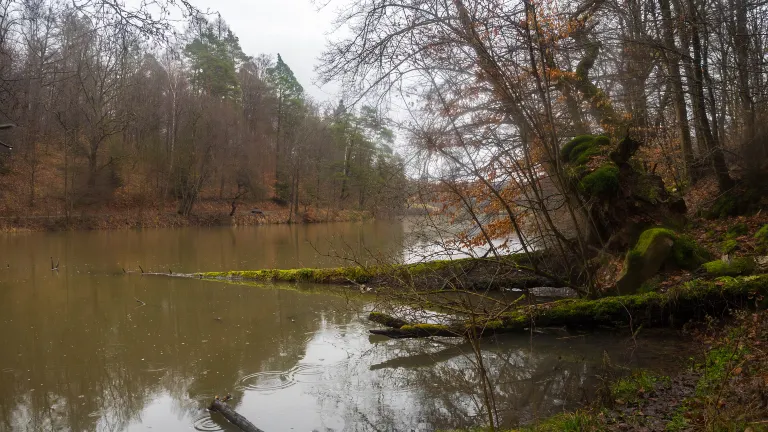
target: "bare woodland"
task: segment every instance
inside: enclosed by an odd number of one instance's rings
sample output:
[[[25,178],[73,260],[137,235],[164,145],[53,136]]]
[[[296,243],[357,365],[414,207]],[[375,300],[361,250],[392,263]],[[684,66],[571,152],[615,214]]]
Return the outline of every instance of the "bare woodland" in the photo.
[[[77,215],[83,212],[136,211],[177,212],[183,216],[191,215],[200,202],[220,202],[234,214],[241,202],[271,201],[289,210],[289,220],[313,208],[365,210],[382,214],[397,211],[399,199],[390,193],[392,184],[403,191],[404,162],[392,149],[393,136],[383,112],[369,107],[322,106],[311,99],[281,57],[244,54],[237,37],[220,16],[199,11],[186,2],[146,2],[134,7],[102,1],[6,0],[0,6],[0,117],[17,126],[1,138],[10,148],[0,148],[0,213],[7,218],[34,215]],[[185,21],[170,20],[171,13],[184,14]]]
[[[352,36],[332,42],[318,70],[325,79],[344,77],[346,85],[360,95],[384,94],[409,110],[410,119],[402,124],[419,156],[421,199],[443,207],[444,212],[473,225],[456,240],[465,247],[485,245],[486,255],[499,256],[512,251],[528,254],[543,246],[561,258],[553,273],[577,269],[579,279],[591,286],[600,283],[590,260],[603,251],[626,251],[644,226],[678,222],[729,194],[738,196],[748,187],[763,188],[768,145],[761,123],[765,115],[760,108],[765,97],[765,4],[747,1],[543,1],[372,1],[357,2],[338,20],[351,29]],[[588,135],[600,141],[587,151],[578,147]],[[521,243],[496,242],[514,232]],[[531,266],[547,265],[531,260]]]

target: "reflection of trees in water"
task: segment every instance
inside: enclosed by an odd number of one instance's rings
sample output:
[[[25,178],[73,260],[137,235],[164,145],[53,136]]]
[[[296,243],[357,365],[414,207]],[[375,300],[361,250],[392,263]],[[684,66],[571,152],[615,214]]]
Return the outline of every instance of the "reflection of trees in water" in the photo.
[[[350,316],[340,317],[332,310],[320,315],[327,302],[340,302],[344,300],[279,290],[231,286],[184,280],[143,279],[140,296],[147,306],[137,307],[135,287],[127,284],[128,278],[108,280],[118,286],[106,288],[89,278],[78,278],[77,290],[47,291],[49,297],[43,298],[33,291],[14,290],[10,301],[23,307],[0,309],[16,326],[34,329],[28,333],[9,335],[8,350],[0,350],[0,365],[8,371],[0,372],[0,430],[88,430],[117,431],[137,420],[151,402],[166,394],[172,398],[174,415],[196,418],[212,396],[230,391],[239,402],[243,393],[234,388],[240,377],[255,370],[285,370],[296,364],[303,354],[308,335],[317,330],[323,319],[331,322],[348,321]]]
[[[409,430],[420,426],[424,430],[446,429],[473,426],[484,423],[479,372],[472,360],[471,346],[467,343],[449,344],[441,347],[431,341],[397,341],[393,343],[383,342],[372,351],[364,354],[335,373],[330,385],[317,389],[316,396],[328,409],[341,410],[351,430],[390,431]],[[585,391],[594,385],[603,345],[584,345],[577,351],[553,338],[543,337],[530,345],[522,338],[513,338],[484,344],[484,354],[494,391],[500,425],[513,426],[531,422],[580,403]]]
[[[28,330],[5,332],[6,349],[0,350],[0,430],[119,430],[136,421],[149,404],[168,395],[173,414],[190,422],[204,413],[200,410],[214,394],[232,391],[236,406],[243,401],[243,391],[235,388],[241,378],[255,372],[289,370],[306,358],[308,343],[319,334],[332,334],[345,353],[335,366],[324,370],[323,382],[305,386],[325,415],[342,417],[352,430],[403,430],[422,425],[421,429],[429,430],[479,424],[478,377],[468,345],[427,340],[385,341],[369,346],[366,328],[344,298],[270,289],[178,279],[72,277],[63,272],[60,287],[39,291],[33,282],[28,290],[0,291],[0,315],[11,328]],[[532,346],[526,338],[500,338],[484,347],[502,423],[508,425],[542,417],[581,397],[580,387],[589,385],[604,346],[590,343],[570,344],[547,336],[535,336]],[[139,297],[147,305],[138,307],[134,297]]]

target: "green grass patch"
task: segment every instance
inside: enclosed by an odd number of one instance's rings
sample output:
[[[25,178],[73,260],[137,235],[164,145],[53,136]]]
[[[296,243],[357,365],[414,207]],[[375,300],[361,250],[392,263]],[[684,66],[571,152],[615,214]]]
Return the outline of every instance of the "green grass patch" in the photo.
[[[687,430],[689,426],[689,424],[685,416],[686,411],[684,407],[679,407],[675,412],[671,419],[669,420],[665,426],[665,432],[681,432]]]
[[[637,370],[631,375],[619,380],[611,386],[611,392],[614,399],[623,401],[628,403],[637,401],[641,394],[653,391],[656,383],[663,382],[668,382],[670,378],[657,375],[645,370]]]
[[[554,416],[537,424],[524,427],[520,431],[527,432],[578,432],[597,431],[606,430],[600,421],[594,414],[588,411],[580,410],[575,412],[563,413]]]
[[[696,386],[696,392],[697,396],[706,396],[716,392],[731,376],[734,369],[748,351],[745,347],[738,346],[727,345],[710,350],[707,354],[703,368],[703,373]]]

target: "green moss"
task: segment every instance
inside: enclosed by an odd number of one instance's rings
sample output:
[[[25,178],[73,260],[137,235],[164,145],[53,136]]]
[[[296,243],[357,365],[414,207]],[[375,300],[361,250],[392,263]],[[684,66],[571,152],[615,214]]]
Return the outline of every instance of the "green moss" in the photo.
[[[671,255],[676,265],[680,268],[690,270],[695,270],[710,258],[710,254],[690,237],[681,235],[674,239],[675,242],[673,246]]]
[[[702,265],[707,274],[711,276],[732,276],[747,275],[751,273],[755,270],[755,262],[753,258],[749,257],[740,257],[732,259],[729,263],[721,260],[712,261]]]
[[[707,251],[700,246],[690,237],[678,234],[674,231],[667,228],[652,228],[646,230],[642,233],[633,249],[628,252],[625,263],[625,268],[631,265],[638,265],[647,252],[649,247],[661,236],[671,239],[674,243],[670,255],[670,261],[680,268],[684,269],[693,270],[699,267],[707,260],[709,255]]]
[[[567,162],[571,160],[571,153],[576,147],[581,145],[585,143],[590,143],[594,142],[594,135],[581,135],[575,137],[570,141],[563,146],[561,150],[561,156],[563,160]]]
[[[378,312],[371,312],[368,317],[369,320],[392,328],[400,328],[409,324],[407,321],[400,319],[384,313]]]
[[[492,329],[499,329],[504,327],[504,322],[501,320],[492,320],[485,323],[485,328]]]
[[[758,240],[759,241],[763,241],[768,242],[768,224],[767,224],[763,226],[755,233],[754,238]]]
[[[748,226],[744,223],[738,223],[728,228],[726,234],[726,238],[731,239],[748,234]]]
[[[608,297],[595,300],[579,299],[560,300],[541,307],[528,307],[508,313],[503,319],[507,327],[526,326],[532,315],[539,326],[556,325],[575,325],[608,324],[618,322],[626,322],[630,312],[634,317],[637,325],[642,323],[637,321],[645,314],[646,324],[652,325],[665,321],[665,311],[672,313],[677,310],[678,314],[702,312],[687,308],[687,302],[703,302],[709,300],[714,304],[729,298],[744,298],[754,292],[768,293],[768,275],[760,275],[734,278],[721,278],[714,281],[696,280],[674,288],[665,293],[652,292],[642,294]]]
[[[598,326],[624,326],[632,318],[634,325],[653,326],[670,324],[673,318],[679,324],[693,318],[703,318],[704,314],[722,312],[725,306],[747,298],[755,293],[768,295],[768,275],[719,278],[715,280],[695,280],[671,289],[667,293],[652,292],[640,294],[601,298],[596,300],[580,299],[566,299],[539,305],[527,306],[505,313],[500,318],[477,326],[475,330],[478,334],[486,335],[499,333],[527,331],[533,323],[539,327],[555,326],[593,327]],[[472,329],[468,321],[463,325],[450,326],[431,324],[410,324],[400,327],[401,332],[424,336],[435,335],[456,335],[463,334]]]
[[[382,280],[386,277],[394,277],[401,279],[423,278],[436,276],[443,277],[445,273],[456,274],[465,274],[467,269],[483,261],[476,258],[465,258],[453,260],[440,260],[421,263],[401,265],[386,265],[362,267],[314,268],[286,269],[266,269],[262,270],[196,273],[192,276],[209,279],[245,280],[291,282],[305,282],[325,284],[348,284],[352,282],[362,284]],[[539,278],[522,276],[516,279],[504,281],[506,285],[513,286],[534,284],[540,282]],[[498,265],[514,265],[528,258],[521,254],[513,254],[499,258]]]
[[[638,254],[643,255],[647,252],[649,247],[655,242],[658,237],[665,237],[675,241],[678,236],[674,231],[666,228],[651,228],[645,230],[640,236],[632,251]]]
[[[762,227],[755,233],[754,237],[757,241],[757,248],[758,252],[763,253],[768,252],[768,223]]]
[[[579,182],[579,187],[582,192],[589,196],[607,196],[617,193],[619,188],[619,168],[614,164],[608,163],[588,174]]]
[[[595,156],[602,154],[604,151],[604,147],[610,144],[609,137],[598,135],[582,135],[574,138],[561,149],[561,155],[564,161],[576,166],[584,166]]]
[[[455,334],[456,332],[449,327],[445,325],[425,323],[418,324],[412,324],[404,325],[399,329],[405,332],[410,332],[418,334],[436,335],[445,334]]]
[[[730,254],[734,252],[738,247],[738,242],[733,239],[730,239],[723,241],[720,246],[720,249],[722,253],[726,254]]]
[[[291,282],[334,283],[346,284],[352,281],[359,283],[364,283],[371,279],[371,270],[359,267],[344,267],[342,268],[319,269],[307,268],[285,270],[277,269],[271,269],[251,271],[239,271],[198,273],[193,276],[208,279],[254,280],[268,281]]]

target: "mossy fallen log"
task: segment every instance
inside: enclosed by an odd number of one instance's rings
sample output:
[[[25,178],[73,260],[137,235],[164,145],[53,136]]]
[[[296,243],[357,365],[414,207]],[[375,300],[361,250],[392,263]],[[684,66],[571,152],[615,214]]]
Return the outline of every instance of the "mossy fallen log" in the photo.
[[[737,257],[732,259],[711,261],[702,265],[702,269],[707,275],[712,277],[729,276],[744,276],[752,274],[768,272],[768,257],[764,256],[748,256],[746,257]]]
[[[390,315],[378,312],[370,312],[368,319],[373,322],[383,325],[387,327],[396,328],[401,328],[401,327],[409,324],[407,321],[394,317]]]
[[[451,337],[486,336],[500,333],[521,332],[534,327],[597,327],[601,326],[620,327],[629,325],[650,327],[681,324],[690,320],[702,318],[708,314],[719,315],[730,308],[739,308],[754,305],[754,299],[768,294],[768,273],[754,276],[736,277],[724,277],[713,280],[695,280],[674,288],[665,293],[652,292],[641,294],[607,297],[595,300],[571,299],[521,307],[493,319],[475,320],[475,324],[467,322],[449,325],[406,323],[393,317],[386,318],[379,312],[373,321],[383,324],[389,322],[391,328],[371,330],[371,333],[396,338],[411,338],[435,336]]]
[[[366,268],[360,267],[341,267],[339,268],[307,268],[283,270],[279,269],[271,269],[247,271],[206,272],[193,274],[194,276],[205,279],[253,280],[258,281],[301,282],[307,282],[329,284],[366,283],[379,273],[378,269],[371,267]]]
[[[439,260],[414,264],[361,266],[329,268],[306,268],[285,270],[277,269],[195,273],[187,276],[203,279],[267,281],[282,282],[304,282],[322,284],[362,284],[391,286],[405,283],[417,284],[420,288],[441,287],[447,283],[452,283],[464,289],[475,290],[491,290],[503,288],[526,288],[544,286],[565,287],[563,282],[535,274],[522,263],[523,255],[510,255],[499,259],[466,258],[453,260]]]

